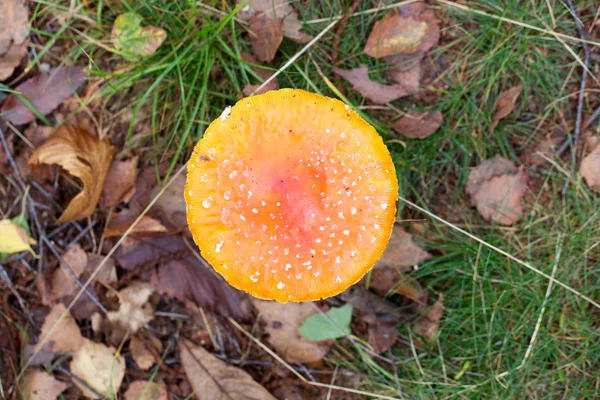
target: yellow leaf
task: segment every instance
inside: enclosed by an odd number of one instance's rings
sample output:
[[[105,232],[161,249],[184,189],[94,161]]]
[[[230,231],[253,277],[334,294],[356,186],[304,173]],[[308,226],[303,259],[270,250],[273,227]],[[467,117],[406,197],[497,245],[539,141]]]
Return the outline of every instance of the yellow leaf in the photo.
[[[28,237],[26,230],[22,227],[7,219],[0,220],[0,253],[6,253],[11,254],[26,251],[32,251],[30,245],[37,243],[33,239]]]
[[[81,127],[65,124],[56,131],[54,135],[34,152],[29,160],[29,165],[32,169],[39,168],[43,165],[55,164],[60,166],[73,176],[79,178],[83,184],[83,190],[72,199],[57,222],[62,223],[84,218],[92,214],[102,193],[103,185],[115,151],[115,149],[107,139],[101,140]]]

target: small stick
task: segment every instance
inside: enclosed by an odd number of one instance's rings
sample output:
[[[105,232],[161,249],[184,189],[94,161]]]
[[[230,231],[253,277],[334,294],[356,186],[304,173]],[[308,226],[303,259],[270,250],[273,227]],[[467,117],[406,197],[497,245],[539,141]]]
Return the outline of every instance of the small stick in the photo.
[[[590,51],[587,43],[582,42],[582,46],[584,51],[584,67],[582,73],[578,101],[575,129],[571,146],[571,176],[575,177],[576,151],[581,131],[581,127],[584,101],[584,97],[586,86],[586,82],[588,74],[588,69],[590,57]],[[572,0],[567,0],[567,3],[573,16],[581,39],[585,39],[586,35],[584,28],[579,18],[576,10],[573,4]],[[564,194],[569,186],[570,179],[567,179],[562,190]]]
[[[33,321],[31,312],[30,311],[25,303],[25,300],[21,296],[14,286],[10,277],[3,266],[0,263],[0,276],[14,296],[16,297],[19,304],[23,310],[29,322],[32,326],[36,327],[36,325]]]

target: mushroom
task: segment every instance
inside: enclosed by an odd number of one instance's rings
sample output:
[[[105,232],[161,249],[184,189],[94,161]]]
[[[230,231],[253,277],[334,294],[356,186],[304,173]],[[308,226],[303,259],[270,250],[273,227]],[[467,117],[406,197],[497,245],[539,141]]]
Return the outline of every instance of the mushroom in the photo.
[[[360,280],[381,256],[390,237],[395,219],[398,185],[393,161],[380,135],[355,112],[341,101],[296,89],[283,89],[242,99],[232,107],[227,107],[220,117],[212,122],[195,148],[189,163],[185,195],[188,223],[193,237],[203,256],[229,284],[258,298],[295,302],[315,300],[337,295]]]

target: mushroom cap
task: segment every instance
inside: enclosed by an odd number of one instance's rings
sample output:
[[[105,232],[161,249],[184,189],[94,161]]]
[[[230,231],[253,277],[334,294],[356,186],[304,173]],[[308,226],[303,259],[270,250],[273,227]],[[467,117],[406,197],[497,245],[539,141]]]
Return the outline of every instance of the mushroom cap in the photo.
[[[276,300],[280,302],[317,300],[339,294],[364,276],[381,256],[389,240],[395,219],[398,184],[393,161],[380,135],[354,111],[338,100],[296,89],[282,89],[242,99],[235,106],[227,108],[219,118],[212,122],[195,148],[189,163],[185,193],[188,223],[193,237],[203,256],[229,284],[258,298]]]

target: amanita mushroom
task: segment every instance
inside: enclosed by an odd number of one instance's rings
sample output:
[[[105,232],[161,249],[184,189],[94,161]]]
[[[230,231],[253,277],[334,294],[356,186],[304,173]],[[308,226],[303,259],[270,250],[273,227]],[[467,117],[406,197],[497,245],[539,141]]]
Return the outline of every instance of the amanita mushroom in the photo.
[[[340,101],[295,89],[282,89],[240,100],[235,106],[227,108],[218,119],[212,122],[195,148],[189,163],[185,194],[188,223],[195,241],[204,257],[229,284],[258,298],[276,300],[280,302],[317,300],[338,294],[361,279],[372,267],[384,251],[391,234],[395,217],[398,184],[392,159],[379,134],[356,113]]]

